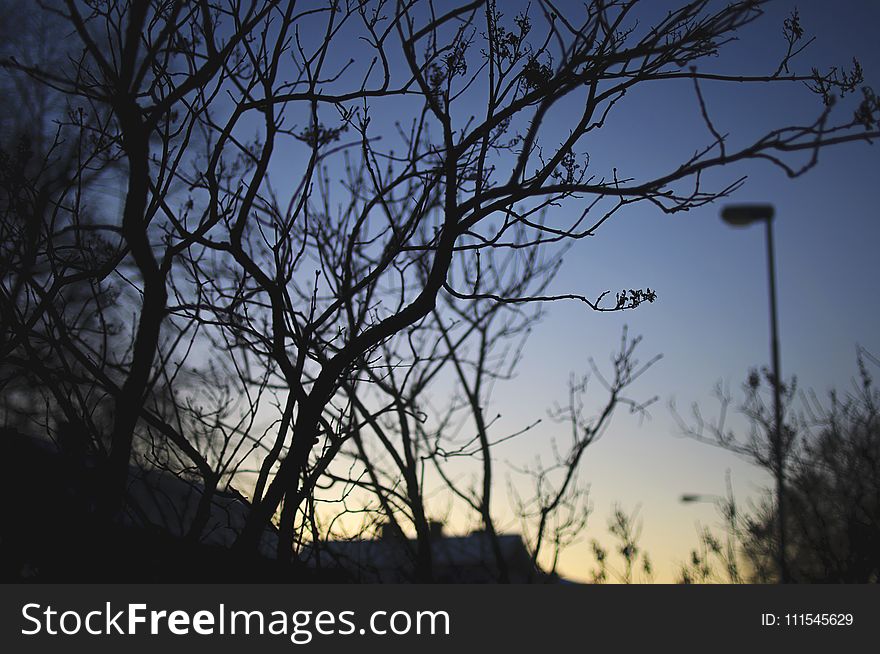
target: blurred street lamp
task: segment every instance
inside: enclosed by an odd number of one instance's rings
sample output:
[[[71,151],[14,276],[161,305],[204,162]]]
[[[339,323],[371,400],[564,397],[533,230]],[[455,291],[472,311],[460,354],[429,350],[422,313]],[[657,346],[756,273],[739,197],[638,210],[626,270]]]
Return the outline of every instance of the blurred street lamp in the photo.
[[[780,391],[781,380],[778,339],[776,287],[773,229],[774,206],[769,204],[740,204],[727,206],[722,209],[721,216],[724,222],[734,227],[745,227],[757,222],[764,222],[766,229],[766,238],[769,284],[773,389],[774,399],[774,424],[772,437],[776,483],[778,535],[779,545],[778,561],[781,583],[790,582],[786,557],[786,534],[784,500],[784,462]]]
[[[716,503],[724,499],[720,495],[706,494],[684,494],[680,496],[680,501],[683,503]]]

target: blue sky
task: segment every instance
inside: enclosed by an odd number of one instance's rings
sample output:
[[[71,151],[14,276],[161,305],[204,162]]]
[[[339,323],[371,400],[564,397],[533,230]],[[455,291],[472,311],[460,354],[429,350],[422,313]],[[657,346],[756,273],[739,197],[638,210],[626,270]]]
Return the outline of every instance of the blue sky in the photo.
[[[669,580],[674,561],[684,559],[696,538],[695,521],[713,525],[718,519],[711,505],[682,505],[677,499],[683,492],[724,493],[726,469],[731,469],[735,490],[746,497],[767,480],[750,465],[725,452],[682,438],[666,404],[673,397],[684,415],[693,401],[713,416],[712,387],[722,379],[736,392],[751,367],[769,364],[769,326],[764,230],[758,226],[734,231],[719,220],[720,204],[669,217],[644,204],[612,219],[594,239],[579,244],[567,257],[556,288],[594,294],[605,289],[656,288],[659,301],[622,314],[594,314],[575,304],[555,304],[531,341],[517,379],[497,389],[496,400],[511,428],[563,396],[569,371],[585,373],[590,355],[601,365],[617,344],[623,323],[635,334],[643,334],[642,355],[661,353],[665,356],[634,388],[636,398],[660,397],[644,424],[623,415],[588,453],[583,479],[590,481],[595,510],[587,538],[605,538],[605,516],[615,500],[631,509],[641,504],[643,544],[658,564],[660,580]],[[880,353],[880,313],[876,296],[880,230],[880,148],[857,142],[824,151],[817,167],[794,181],[768,163],[750,162],[720,171],[713,180],[749,178],[731,202],[772,202],[776,208],[777,267],[782,375],[797,375],[800,385],[823,395],[832,387],[847,388],[855,372],[856,344]],[[657,85],[626,98],[591,150],[591,164],[606,159],[624,171],[648,170],[709,139],[690,82]],[[880,2],[798,3],[802,26],[818,39],[798,58],[797,68],[849,66],[854,55],[863,65],[867,84],[880,89],[880,51],[876,39]],[[702,87],[717,129],[737,139],[758,134],[763,126],[808,120],[820,111],[819,99],[798,84],[769,94],[767,88],[706,86]],[[779,2],[703,69],[732,69],[759,74],[771,71],[784,48],[781,23],[795,3]],[[590,567],[589,550],[585,544],[570,549],[562,568],[579,577]],[[511,449],[536,447],[554,432],[547,424]]]
[[[628,208],[606,223],[595,237],[578,243],[568,254],[553,288],[595,297],[604,290],[652,287],[659,300],[620,314],[592,312],[579,303],[556,303],[534,332],[515,380],[497,384],[492,407],[503,415],[495,426],[498,434],[512,433],[546,415],[546,409],[565,397],[569,373],[587,373],[590,356],[602,367],[618,344],[622,325],[645,337],[640,350],[645,359],[662,352],[664,358],[631,389],[635,400],[658,396],[647,422],[622,414],[586,455],[581,479],[590,484],[595,512],[583,540],[562,557],[562,572],[583,579],[593,565],[589,539],[607,540],[605,521],[614,501],[630,511],[639,505],[644,525],[642,543],[656,562],[659,581],[671,581],[676,561],[683,560],[696,540],[695,522],[714,524],[718,520],[712,505],[681,505],[681,493],[723,494],[728,468],[736,491],[745,498],[768,481],[756,468],[726,452],[682,438],[667,406],[673,398],[684,415],[693,401],[713,416],[712,388],[721,379],[736,393],[751,367],[769,364],[768,308],[764,232],[758,227],[734,231],[719,220],[720,203],[669,217],[646,202]],[[730,201],[775,204],[782,370],[785,377],[796,373],[802,386],[823,395],[832,387],[846,388],[854,372],[857,343],[880,355],[880,311],[874,293],[880,237],[880,148],[859,142],[825,150],[815,168],[794,181],[766,162],[747,162],[707,174],[705,181],[719,188],[744,175],[749,179]],[[782,23],[796,5],[806,34],[817,38],[793,64],[796,72],[850,66],[854,55],[863,65],[867,83],[880,90],[880,49],[876,44],[880,3],[863,0],[797,3],[779,0],[768,6],[765,16],[741,32],[739,41],[724,46],[719,57],[701,62],[701,70],[760,75],[772,73],[785,51]],[[616,106],[605,128],[582,142],[593,172],[607,176],[614,166],[624,175],[643,176],[673,169],[712,138],[701,117],[690,80],[642,84]],[[820,99],[799,83],[769,86],[706,84],[702,89],[716,128],[735,145],[747,144],[772,127],[813,121],[822,109]],[[565,434],[546,420],[538,428],[498,449],[499,475],[503,478],[505,461],[520,465],[534,455],[547,453],[550,439]],[[393,120],[407,124],[418,101],[398,98],[374,104],[372,132],[394,142]],[[500,483],[495,496],[501,531],[519,531]],[[568,131],[572,104],[563,102],[547,122],[563,137]],[[277,159],[279,182],[300,172],[294,149]],[[463,102],[455,118],[466,122],[468,112],[479,113],[480,105]],[[360,48],[354,40],[350,50],[334,52],[341,65]],[[651,1],[644,4],[650,12],[681,4]],[[324,108],[322,120],[338,120],[332,109]],[[851,101],[835,108],[844,115],[853,110]],[[565,223],[565,216],[550,214],[547,220]],[[515,12],[499,1],[502,11]],[[323,32],[303,36],[318,39]]]
[[[519,465],[531,457],[548,452],[550,439],[567,435],[546,419],[548,408],[566,397],[569,375],[587,373],[591,356],[606,370],[610,353],[618,346],[622,326],[645,337],[640,349],[643,360],[661,352],[664,356],[629,392],[635,400],[658,396],[646,422],[621,412],[606,435],[588,450],[580,479],[590,484],[594,515],[584,538],[563,555],[561,572],[584,579],[594,563],[588,544],[592,537],[608,542],[604,523],[614,502],[631,511],[638,506],[643,523],[642,544],[656,562],[659,581],[671,581],[676,561],[683,560],[696,540],[695,523],[715,524],[718,520],[712,505],[682,505],[681,493],[723,494],[727,469],[740,496],[751,497],[769,480],[757,469],[729,453],[682,437],[667,404],[674,400],[685,417],[693,401],[714,416],[713,387],[719,379],[736,393],[750,368],[769,363],[768,306],[764,232],[758,226],[734,231],[718,219],[722,202],[685,213],[666,215],[647,202],[628,207],[570,250],[552,289],[595,297],[604,291],[650,287],[657,291],[657,301],[623,313],[596,313],[574,302],[548,305],[546,319],[534,330],[515,379],[497,384],[491,412],[503,416],[493,427],[501,437],[545,417],[540,426],[498,448],[498,478],[504,479],[506,461]],[[742,176],[749,178],[731,202],[769,202],[775,206],[782,371],[822,397],[832,388],[847,389],[854,375],[857,344],[880,356],[880,313],[875,286],[880,265],[880,146],[856,142],[824,150],[816,167],[795,180],[765,161],[745,162],[706,174],[705,182],[720,188]],[[771,73],[786,50],[781,25],[796,5],[807,36],[817,37],[792,65],[798,73],[835,66],[848,69],[854,56],[863,64],[867,84],[880,91],[880,2],[870,0],[807,1],[776,0],[768,5],[766,15],[740,32],[740,39],[700,65],[706,71],[763,75]],[[640,179],[671,170],[711,140],[689,80],[641,84],[616,105],[605,127],[578,144],[580,152],[589,153],[591,171],[607,178],[611,170]],[[820,100],[800,83],[751,86],[705,83],[702,88],[715,127],[735,145],[748,144],[770,128],[813,120],[821,110]],[[394,143],[393,120],[407,124],[420,100],[416,97],[375,100],[373,132]],[[278,155],[272,167],[281,192],[302,173],[302,144]],[[578,98],[561,102],[546,119],[548,147],[568,133]],[[485,89],[473,88],[455,109],[457,122],[485,110]],[[495,492],[500,531],[518,531],[502,482]],[[354,41],[331,54],[334,67],[362,54],[363,44]],[[684,1],[645,0],[645,12],[659,13]],[[245,119],[239,129],[247,139],[260,130],[259,116]],[[548,214],[548,221],[565,224],[571,203]],[[342,76],[340,84],[361,75],[367,59]],[[339,118],[332,108],[322,107],[322,119],[333,125]],[[835,108],[839,116],[853,111],[852,97]],[[510,22],[516,4],[498,1]],[[301,34],[304,41],[323,39],[323,31]],[[393,70],[404,67],[399,57],[390,62]],[[597,403],[604,400],[601,388],[595,387]],[[122,198],[114,186],[107,195]],[[560,4],[581,5],[573,0],[559,0]],[[452,531],[468,526],[452,522]]]

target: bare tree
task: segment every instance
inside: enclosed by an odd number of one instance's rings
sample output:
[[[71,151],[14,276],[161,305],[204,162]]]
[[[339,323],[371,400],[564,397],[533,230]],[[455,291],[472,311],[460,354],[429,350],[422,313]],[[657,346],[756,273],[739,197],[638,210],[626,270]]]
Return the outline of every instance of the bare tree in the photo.
[[[723,536],[718,536],[715,530],[704,526],[699,526],[697,546],[691,550],[689,558],[680,565],[678,580],[682,584],[705,583],[741,583],[745,580],[744,569],[749,567],[743,556],[743,517],[734,494],[730,473],[727,473],[727,495],[712,498],[723,519]]]
[[[548,574],[555,573],[561,550],[582,536],[588,514],[587,494],[577,481],[586,449],[608,429],[615,411],[624,408],[643,417],[650,402],[635,402],[624,391],[660,358],[641,363],[634,354],[641,338],[630,339],[624,329],[619,350],[612,358],[612,376],[606,377],[592,360],[593,374],[578,381],[572,379],[568,406],[551,411],[552,418],[569,426],[573,438],[565,451],[553,444],[554,463],[511,467],[510,461],[498,471],[500,446],[514,438],[524,438],[541,422],[540,418],[509,433],[499,431],[492,401],[493,386],[514,374],[526,337],[542,315],[510,305],[479,300],[466,303],[451,297],[444,313],[437,311],[399,340],[401,352],[383,345],[383,360],[389,362],[386,369],[366,368],[367,390],[379,389],[380,397],[352,399],[365,428],[355,430],[339,475],[329,474],[336,483],[362,488],[374,499],[381,526],[402,535],[406,526],[417,535],[414,544],[399,537],[398,544],[409,546],[416,580],[431,580],[432,557],[431,508],[425,499],[432,496],[435,515],[444,489],[462,509],[475,515],[489,550],[487,565],[502,583],[510,579],[497,525],[502,509],[492,503],[500,473],[515,474],[533,488],[534,495],[524,494],[520,483],[510,485],[515,517],[527,534],[535,582],[549,577],[537,573],[543,560],[549,561]],[[558,263],[514,265],[509,261],[487,268],[490,287],[501,288],[504,280],[527,288],[534,283],[548,285]],[[587,392],[590,379],[608,394],[599,410],[587,412]],[[450,397],[445,409],[438,405],[437,395]],[[371,447],[364,435],[373,432],[377,447]],[[387,397],[387,406],[377,409],[377,401]],[[327,535],[314,533],[316,543]]]
[[[605,583],[611,581],[625,584],[640,583],[651,583],[653,579],[653,565],[647,552],[643,551],[639,543],[641,535],[642,524],[638,507],[629,515],[621,506],[615,506],[608,522],[608,530],[613,539],[619,564],[613,560],[611,553],[594,538],[591,544],[598,565],[592,573],[592,583]]]
[[[101,218],[75,232],[102,234],[107,255],[81,272],[21,277],[28,256],[15,260],[4,294],[25,283],[38,302],[19,325],[37,324],[74,279],[97,285],[112,279],[120,294],[115,309],[134,318],[125,351],[100,352],[63,330],[50,340],[113,405],[108,433],[108,513],[118,507],[136,442],[169,444],[179,469],[194,468],[210,488],[239,474],[255,478],[253,507],[236,547],[252,553],[271,520],[279,523],[278,557],[288,560],[324,472],[349,439],[369,424],[369,411],[356,408],[351,391],[367,369],[389,370],[387,343],[458,301],[514,305],[568,299],[600,312],[630,309],[657,296],[649,287],[610,293],[604,289],[493,289],[484,283],[491,251],[547,251],[595,235],[610,218],[639,202],[669,214],[698,207],[734,192],[743,179],[707,188],[704,172],[744,159],[765,158],[793,177],[811,168],[826,145],[877,138],[880,105],[870,89],[848,110],[834,98],[857,90],[862,70],[794,73],[805,37],[795,15],[785,23],[785,56],[762,71],[713,72],[711,57],[745,26],[761,17],[763,3],[750,0],[720,6],[697,0],[657,16],[641,2],[591,2],[573,12],[546,0],[504,16],[494,1],[460,3],[438,14],[431,2],[343,1],[310,4],[230,1],[97,3],[70,1],[40,3],[40,10],[58,22],[71,53],[62,66],[14,52],[3,55],[3,69],[53,89],[64,102],[63,131],[80,134],[96,167],[124,186],[121,208],[114,212],[89,190],[90,206],[102,206]],[[708,129],[705,146],[648,178],[630,177],[623,163],[602,168],[589,164],[589,136],[612,126],[616,107],[633,86],[687,83]],[[805,85],[822,100],[815,119],[802,125],[781,125],[741,147],[714,126],[703,87],[708,84]],[[227,394],[187,390],[185,382],[215,382],[219,374],[228,386]],[[564,106],[577,106],[561,136],[553,118]],[[6,351],[27,346],[29,332],[20,330]],[[245,397],[238,411],[221,410],[232,395]],[[482,492],[478,505],[485,516],[490,493]]]
[[[230,467],[199,437],[210,410],[203,401],[197,406],[180,392],[193,387],[193,376],[182,368],[196,341],[194,323],[167,316],[165,285],[176,254],[170,244],[159,267],[150,241],[163,232],[151,225],[173,191],[174,169],[183,160],[197,105],[182,123],[166,94],[184,93],[202,83],[191,79],[176,88],[177,72],[163,67],[168,63],[167,43],[180,37],[180,30],[201,27],[189,23],[194,14],[177,9],[167,14],[152,14],[144,2],[127,16],[122,6],[47,3],[4,44],[3,86],[10,103],[4,105],[2,144],[3,231],[2,346],[3,421],[59,440],[72,429],[101,460],[102,489],[93,493],[107,518],[117,513],[125,496],[134,446],[141,465],[161,466],[174,473],[204,480],[199,512],[188,531],[197,540],[218,482]],[[140,127],[136,96],[153,99],[155,112]],[[193,71],[204,76],[226,59],[214,51],[215,61]],[[151,139],[162,147],[151,157],[143,150]],[[82,40],[59,40],[58,33],[72,30]],[[15,12],[24,3],[6,2],[3,11]],[[89,30],[98,24],[108,28],[94,37]],[[114,205],[122,205],[122,221],[114,213]],[[176,82],[157,79],[170,74]],[[150,207],[141,206],[150,194]]]
[[[490,411],[492,390],[496,382],[511,377],[526,337],[541,315],[539,310],[482,299],[467,302],[448,295],[428,317],[380,346],[382,367],[370,362],[362,369],[360,379],[345,387],[361,426],[354,430],[349,445],[342,450],[343,464],[329,468],[328,476],[343,487],[357,486],[374,499],[384,529],[415,532],[416,538],[411,556],[417,580],[432,579],[432,522],[437,522],[436,506],[433,521],[427,499],[433,496],[435,505],[444,488],[450,500],[476,516],[490,544],[492,564],[503,581],[506,569],[495,526],[492,503],[495,446],[529,431],[528,426],[513,434],[495,435]],[[548,286],[560,264],[559,260],[540,262],[532,251],[512,250],[489,254],[481,283],[499,295],[521,294]],[[456,271],[463,276],[478,274],[474,269]],[[479,481],[469,479],[471,469]],[[467,464],[476,458],[475,467]]]
[[[878,490],[878,393],[868,365],[878,363],[869,352],[858,350],[858,374],[849,393],[832,392],[824,403],[813,393],[795,393],[793,383],[788,385],[785,400],[786,417],[785,500],[791,511],[786,517],[786,531],[792,535],[785,554],[791,561],[791,575],[794,582],[823,583],[866,583],[875,581],[880,573],[876,544],[880,540]],[[751,507],[739,510],[729,486],[727,497],[718,503],[724,518],[723,539],[707,528],[701,535],[701,543],[681,572],[685,581],[715,581],[738,582],[744,579],[764,583],[778,581],[779,539],[774,527],[779,521],[775,500],[770,493],[761,493]],[[709,432],[699,432],[699,424],[686,427],[689,434],[739,454],[774,475],[776,461],[769,453],[772,418],[760,397],[772,382],[763,383],[755,372],[745,386],[746,399],[741,407],[752,432],[747,441],[738,440],[734,431],[724,428],[721,420],[713,422]],[[729,395],[722,395],[722,416],[730,400]]]
[[[590,511],[587,487],[580,484],[579,475],[587,448],[603,435],[610,425],[615,412],[625,408],[643,418],[656,397],[639,402],[627,396],[626,390],[660,359],[660,354],[643,363],[634,355],[642,337],[629,338],[625,327],[621,336],[620,349],[611,357],[612,374],[607,377],[591,359],[592,374],[579,379],[572,378],[569,383],[569,398],[565,405],[555,407],[550,415],[554,420],[569,427],[570,437],[566,447],[554,440],[552,448],[552,460],[546,464],[540,459],[522,470],[530,479],[535,494],[529,498],[516,494],[517,513],[530,540],[534,566],[547,548],[550,552],[550,571],[555,572],[561,550],[582,536]],[[588,391],[592,383],[600,385],[606,396],[595,410],[588,409]],[[629,533],[630,519],[619,509],[615,514],[617,527]]]

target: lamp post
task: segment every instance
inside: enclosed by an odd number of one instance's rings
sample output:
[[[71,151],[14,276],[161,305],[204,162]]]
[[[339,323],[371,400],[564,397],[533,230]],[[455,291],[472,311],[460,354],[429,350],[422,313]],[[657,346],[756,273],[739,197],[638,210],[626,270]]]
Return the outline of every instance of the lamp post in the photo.
[[[778,339],[776,287],[773,230],[774,207],[769,204],[740,204],[727,206],[722,209],[721,216],[725,223],[734,227],[745,227],[754,223],[763,221],[766,226],[766,237],[769,287],[772,367],[774,403],[774,425],[772,437],[775,464],[778,534],[779,546],[778,561],[781,583],[790,582],[786,556],[786,535],[784,497],[783,435],[782,428],[780,390],[781,378]]]

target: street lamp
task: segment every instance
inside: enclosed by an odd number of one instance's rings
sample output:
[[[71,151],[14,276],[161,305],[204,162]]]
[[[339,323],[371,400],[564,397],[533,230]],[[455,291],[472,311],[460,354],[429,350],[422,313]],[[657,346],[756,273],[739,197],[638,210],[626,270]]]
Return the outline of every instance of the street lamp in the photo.
[[[787,584],[789,577],[786,555],[786,535],[784,501],[784,481],[783,450],[780,390],[781,379],[778,340],[777,309],[773,229],[774,206],[768,204],[741,204],[727,206],[722,209],[721,216],[725,223],[735,227],[745,227],[754,223],[763,221],[766,226],[766,236],[770,303],[771,349],[773,372],[774,414],[774,431],[772,435],[774,451],[777,503],[777,517],[778,525],[780,581]]]
[[[720,495],[706,494],[684,494],[680,496],[680,502],[685,503],[700,503],[704,502],[709,503],[716,503],[724,499]]]

